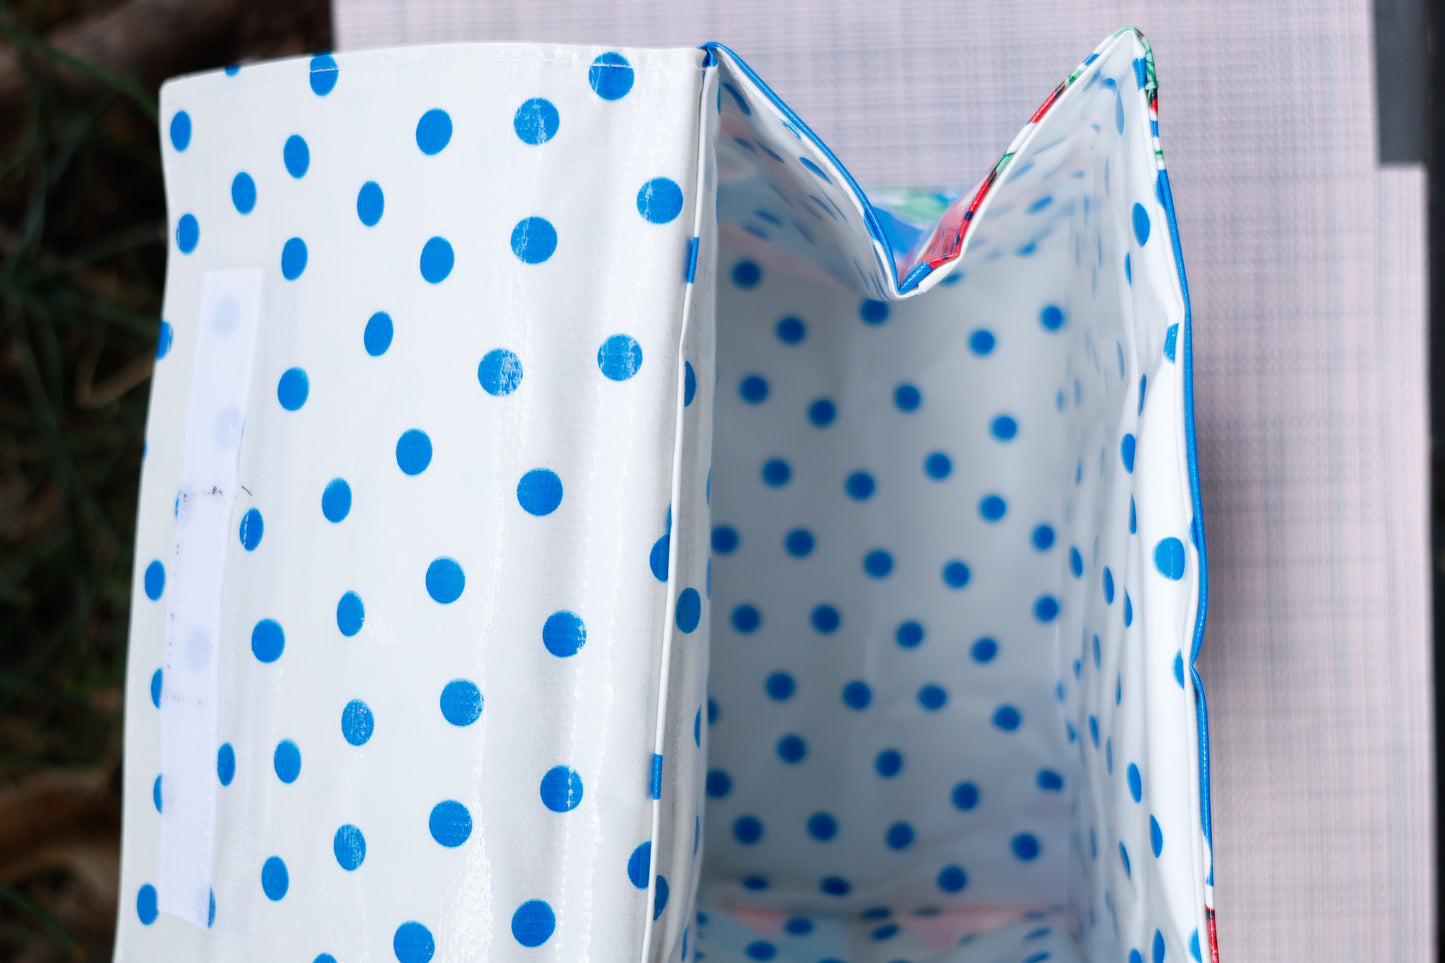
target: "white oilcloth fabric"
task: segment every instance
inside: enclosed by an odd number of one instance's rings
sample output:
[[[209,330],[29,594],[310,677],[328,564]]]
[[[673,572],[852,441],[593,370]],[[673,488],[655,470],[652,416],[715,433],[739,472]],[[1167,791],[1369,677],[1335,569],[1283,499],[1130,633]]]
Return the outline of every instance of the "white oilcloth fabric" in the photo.
[[[1204,569],[1192,422],[1187,296],[1157,135],[1152,58],[1138,33],[1123,30],[1103,43],[1033,117],[990,177],[963,195],[898,191],[871,205],[827,148],[728,50],[458,45],[319,56],[181,78],[163,89],[164,159],[173,238],[142,482],[128,702],[123,892],[116,960],[652,960],[1033,963],[1043,960],[1184,960],[1209,954],[1212,882],[1202,695],[1192,668],[1202,626]],[[222,443],[235,468],[226,538],[197,548],[183,536],[187,450]],[[260,270],[259,310],[250,382],[194,376],[203,346],[236,335],[236,310],[204,292]],[[196,599],[174,572],[205,551],[224,588],[201,648],[165,644]],[[163,752],[198,717],[215,732],[204,766]],[[192,430],[193,412],[222,410],[214,431]]]

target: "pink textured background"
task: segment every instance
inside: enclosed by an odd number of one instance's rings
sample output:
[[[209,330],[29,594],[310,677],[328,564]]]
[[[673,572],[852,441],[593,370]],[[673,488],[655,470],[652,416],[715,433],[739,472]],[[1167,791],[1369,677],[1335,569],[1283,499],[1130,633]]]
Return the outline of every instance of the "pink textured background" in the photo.
[[[1368,0],[1312,0],[1288,5],[1196,0],[1172,4],[1038,0],[993,4],[737,0],[714,6],[693,0],[569,0],[508,4],[460,0],[335,0],[337,35],[345,48],[461,40],[529,40],[640,45],[692,45],[716,39],[734,48],[807,120],[865,185],[973,185],[1055,84],[1105,36],[1126,23],[1142,28],[1157,54],[1162,130],[1192,294],[1199,451],[1210,564],[1211,616],[1200,665],[1211,709],[1217,900],[1221,956],[1227,961],[1426,960],[1436,951],[1428,572],[1424,176],[1422,168],[1376,165],[1371,10]]]

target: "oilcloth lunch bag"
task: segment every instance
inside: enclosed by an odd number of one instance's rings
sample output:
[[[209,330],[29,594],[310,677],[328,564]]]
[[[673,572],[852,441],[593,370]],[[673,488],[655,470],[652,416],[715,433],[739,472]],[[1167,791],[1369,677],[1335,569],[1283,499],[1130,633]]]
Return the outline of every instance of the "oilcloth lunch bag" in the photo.
[[[1139,33],[1108,38],[1047,100],[974,190],[865,192],[807,126],[726,47],[659,50],[516,44],[452,45],[325,55],[227,69],[168,82],[161,100],[171,247],[143,465],[127,701],[124,838],[117,963],[426,963],[560,961],[763,963],[1184,963],[1213,953],[1204,699],[1193,667],[1204,615],[1204,552],[1192,426],[1188,306],[1168,184],[1158,150],[1153,60]]]

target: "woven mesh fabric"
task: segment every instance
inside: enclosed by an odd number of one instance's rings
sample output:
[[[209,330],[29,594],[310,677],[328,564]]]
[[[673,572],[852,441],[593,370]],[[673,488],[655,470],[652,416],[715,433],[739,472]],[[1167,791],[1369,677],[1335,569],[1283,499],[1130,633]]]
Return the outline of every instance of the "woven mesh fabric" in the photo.
[[[1192,295],[1199,456],[1210,564],[1210,619],[1200,666],[1210,704],[1216,890],[1221,956],[1238,960],[1427,959],[1435,948],[1428,569],[1424,175],[1420,167],[1380,168],[1376,162],[1370,4],[1362,0],[1263,5],[1236,1],[1169,4],[1036,1],[986,5],[740,1],[715,5],[637,0],[558,0],[545,4],[488,4],[465,0],[336,0],[338,41],[347,48],[462,40],[530,40],[687,46],[716,39],[734,48],[809,122],[864,185],[969,186],[982,175],[1041,100],[1100,39],[1126,22],[1139,26],[1154,44],[1161,94],[1161,124]]]

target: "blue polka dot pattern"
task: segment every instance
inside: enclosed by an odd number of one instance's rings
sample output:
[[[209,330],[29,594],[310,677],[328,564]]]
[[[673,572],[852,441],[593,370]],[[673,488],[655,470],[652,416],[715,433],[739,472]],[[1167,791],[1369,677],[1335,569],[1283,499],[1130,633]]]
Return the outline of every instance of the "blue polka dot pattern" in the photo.
[[[425,584],[428,593],[434,601],[443,604],[453,603],[462,595],[465,585],[465,576],[462,568],[456,560],[448,557],[439,557],[431,562],[426,571]]]
[[[176,247],[182,254],[188,254],[194,251],[199,241],[199,222],[193,214],[186,213],[179,218],[175,232]]]
[[[241,544],[246,551],[254,551],[260,544],[264,531],[264,518],[258,509],[251,508],[243,515],[238,534]]]
[[[380,222],[384,209],[384,195],[380,185],[373,181],[368,181],[359,188],[356,204],[357,215],[362,224],[371,228]]]
[[[409,921],[400,925],[395,932],[392,943],[394,955],[399,963],[428,963],[433,957],[435,950],[434,938],[429,930],[419,922]]]
[[[192,124],[190,116],[184,109],[174,113],[169,128],[169,135],[171,143],[176,151],[183,152],[190,144],[192,133]]]
[[[389,314],[383,311],[377,311],[371,315],[365,326],[363,334],[363,344],[367,354],[373,357],[378,357],[384,354],[391,345],[393,339],[394,329],[393,322]]]
[[[613,381],[625,381],[635,376],[640,370],[643,359],[642,348],[636,340],[625,334],[615,334],[606,339],[598,349],[597,362],[599,369],[605,377]]]
[[[432,444],[427,433],[418,429],[409,429],[400,436],[395,448],[396,461],[402,472],[409,476],[415,476],[426,470],[432,459]]]
[[[308,250],[304,241],[298,237],[292,237],[285,242],[282,249],[280,262],[281,272],[284,278],[289,281],[293,281],[299,278],[305,270],[308,260]]]
[[[338,628],[342,635],[348,637],[354,636],[361,630],[365,617],[363,601],[355,592],[348,591],[342,596],[337,605],[336,612],[336,620]]]
[[[682,190],[676,182],[666,177],[656,177],[644,184],[637,194],[636,203],[639,214],[647,221],[654,224],[666,224],[676,219],[682,210],[684,202]]]
[[[294,741],[287,739],[279,742],[273,753],[273,768],[278,778],[284,783],[289,784],[295,782],[299,776],[302,764],[300,750]]]
[[[646,889],[651,877],[651,855],[652,845],[649,840],[637,846],[630,855],[627,866],[627,876],[633,886],[639,889]]]
[[[284,650],[285,641],[283,629],[279,623],[271,619],[263,619],[254,626],[251,636],[251,647],[254,655],[261,663],[273,663],[279,658]]]
[[[535,145],[542,144],[552,139],[557,133],[560,123],[560,114],[552,102],[543,98],[531,98],[521,104],[514,113],[513,128],[516,135],[523,143]]]
[[[320,54],[312,57],[309,67],[309,81],[312,91],[318,96],[326,96],[335,88],[339,75],[338,66],[333,56],[329,54]]]
[[[448,848],[457,848],[469,839],[473,829],[472,817],[466,806],[456,800],[447,800],[436,804],[431,810],[428,820],[428,828],[431,835],[438,844]]]
[[[691,633],[697,629],[701,618],[701,598],[696,589],[690,587],[684,589],[678,596],[675,615],[675,619],[678,629],[685,633]]]
[[[524,947],[532,948],[543,945],[552,936],[556,926],[556,917],[550,905],[543,900],[533,899],[522,904],[514,913],[511,920],[511,931],[516,941]]]
[[[431,108],[421,115],[415,129],[415,141],[422,154],[435,155],[446,147],[452,136],[452,119],[446,111],[439,108]]]
[[[442,690],[440,698],[441,713],[448,723],[460,727],[471,725],[480,717],[484,706],[484,698],[475,683],[465,679],[455,679],[447,684]]]
[[[146,597],[152,601],[156,601],[160,599],[163,593],[165,582],[165,569],[160,561],[154,560],[147,565],[143,578],[143,589]]]
[[[217,777],[222,786],[229,786],[235,777],[236,767],[236,760],[234,750],[230,743],[224,743],[218,748],[217,759]]]
[[[535,216],[525,218],[518,222],[512,231],[510,241],[512,250],[518,259],[527,264],[537,264],[547,261],[556,250],[558,243],[558,235],[551,222],[545,218]]]
[[[597,57],[592,63],[588,72],[588,80],[591,87],[598,96],[607,101],[616,101],[627,95],[634,83],[634,71],[627,59],[617,52],[608,52]]]
[[[546,516],[557,510],[563,499],[563,485],[558,475],[549,469],[539,468],[527,472],[520,480],[517,487],[517,497],[522,508],[529,514],[536,516]]]
[[[306,372],[298,367],[293,367],[284,372],[278,382],[277,393],[278,400],[282,407],[288,411],[295,411],[300,409],[305,403],[309,395],[309,380]]]
[[[478,379],[484,391],[493,396],[505,396],[515,391],[522,381],[523,371],[521,362],[517,355],[509,350],[499,348],[489,351],[482,359],[478,368]]]
[[[234,176],[231,186],[231,196],[233,205],[239,214],[245,215],[250,214],[255,207],[257,199],[257,191],[255,181],[249,173],[243,171],[238,173]]]
[[[261,886],[266,897],[273,902],[279,901],[285,897],[289,888],[289,876],[286,864],[279,856],[270,856],[263,865],[261,875]]]
[[[366,843],[362,831],[356,826],[348,824],[338,828],[333,839],[333,852],[339,866],[348,872],[356,870],[365,861]]]
[[[322,513],[326,520],[333,523],[338,523],[346,518],[350,511],[352,503],[352,493],[349,485],[344,479],[336,478],[331,480],[323,491],[321,501]]]
[[[575,613],[568,611],[558,611],[549,616],[545,621],[542,628],[543,643],[548,652],[557,657],[563,658],[575,655],[585,644],[587,639],[585,626],[582,619]]]
[[[144,884],[138,889],[136,903],[137,917],[143,925],[148,926],[154,923],[158,915],[158,895],[155,887],[150,884]]]
[[[424,280],[431,284],[438,284],[449,276],[455,263],[455,256],[451,243],[444,238],[435,235],[423,245],[419,261],[419,269]]]

